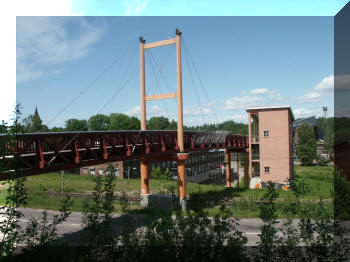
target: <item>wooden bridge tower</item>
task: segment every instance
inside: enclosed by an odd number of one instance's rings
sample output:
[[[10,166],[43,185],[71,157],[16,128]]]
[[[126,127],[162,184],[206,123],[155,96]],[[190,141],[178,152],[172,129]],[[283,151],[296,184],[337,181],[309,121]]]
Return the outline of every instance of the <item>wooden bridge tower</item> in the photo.
[[[146,40],[142,37],[140,37],[140,57],[141,89],[141,105],[140,109],[141,117],[141,130],[147,130],[146,121],[146,101],[175,98],[177,99],[177,141],[179,149],[179,153],[177,153],[178,175],[178,194],[183,211],[186,209],[186,185],[185,162],[190,155],[184,151],[183,117],[183,108],[182,85],[181,47],[181,36],[182,32],[178,29],[176,29],[176,37],[162,41],[145,44]],[[145,50],[163,46],[170,45],[175,43],[176,47],[177,69],[177,92],[173,93],[149,95],[146,96],[145,69]],[[148,159],[144,158],[140,161],[141,169],[141,198],[147,198],[149,194],[149,182],[148,163]]]

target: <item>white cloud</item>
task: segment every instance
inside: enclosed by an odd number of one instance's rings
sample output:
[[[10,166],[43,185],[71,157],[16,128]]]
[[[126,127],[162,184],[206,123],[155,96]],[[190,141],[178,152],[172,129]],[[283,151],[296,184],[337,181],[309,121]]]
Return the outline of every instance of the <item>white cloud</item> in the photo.
[[[140,106],[136,106],[132,108],[131,109],[124,112],[124,114],[131,116],[140,116]]]
[[[310,92],[312,93],[307,93],[306,95],[298,97],[294,97],[293,100],[298,103],[306,103],[315,102],[319,101],[322,96],[323,95],[318,92]]]
[[[234,97],[225,101],[225,105],[223,108],[223,109],[228,110],[239,110],[244,109],[248,107],[260,105],[262,101],[264,101],[265,100],[261,97],[253,96],[244,96],[240,97]]]
[[[149,1],[147,0],[127,0],[129,1],[124,1],[124,5],[126,9],[124,13],[125,16],[135,16],[139,15],[145,10],[147,6]]]
[[[269,98],[274,101],[281,101],[283,100],[283,96],[278,92],[276,91],[270,90],[269,94]]]
[[[173,114],[168,114],[165,110],[160,107],[156,105],[154,105],[150,107],[146,107],[146,115],[148,119],[148,117],[157,116],[164,116],[172,119],[173,117],[174,119]],[[128,110],[123,113],[130,116],[132,116],[140,117],[140,106],[136,106]]]
[[[250,93],[254,95],[267,94],[268,94],[269,90],[270,89],[264,88],[257,88],[250,91]]]
[[[283,99],[282,95],[278,92],[274,90],[271,90],[267,88],[257,88],[250,91],[250,94],[255,95],[268,95],[269,99],[273,100],[274,101],[281,101]]]
[[[313,91],[306,94],[306,95],[300,96],[296,96],[292,99],[297,103],[306,103],[315,102],[320,100],[322,96],[326,95],[333,94],[334,88],[334,77],[335,76],[331,75],[330,76],[323,78],[322,81],[313,87]]]
[[[328,76],[330,77],[325,77],[320,83],[313,87],[315,92],[319,92],[324,93],[322,92],[332,93],[334,89],[334,76],[332,75]]]
[[[301,118],[310,116],[314,115],[318,115],[320,112],[319,108],[318,110],[312,109],[307,109],[303,107],[301,107],[299,108],[293,109],[293,113],[295,118]]]
[[[227,119],[224,121],[229,120],[234,120],[236,122],[247,122],[248,120],[248,115],[246,114],[243,115],[239,114],[232,114],[234,115],[229,115]]]
[[[197,107],[193,106],[188,107],[183,109],[183,115],[187,116],[191,116],[206,115],[213,113],[212,106],[213,108],[213,104],[212,102],[208,102],[207,104],[200,106]]]
[[[17,82],[21,82],[40,77],[46,74],[51,74],[58,70],[50,70],[50,66],[54,66],[64,62],[78,59],[88,54],[90,47],[98,41],[106,30],[106,26],[88,23],[86,19],[82,17],[17,17],[17,43],[16,47],[17,69],[17,74],[16,78]]]

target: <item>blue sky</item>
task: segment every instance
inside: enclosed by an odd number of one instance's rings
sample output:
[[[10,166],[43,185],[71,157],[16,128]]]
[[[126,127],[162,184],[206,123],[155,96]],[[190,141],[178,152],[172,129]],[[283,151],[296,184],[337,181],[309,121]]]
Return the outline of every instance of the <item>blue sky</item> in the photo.
[[[18,17],[16,38],[17,70],[16,99],[22,104],[25,116],[33,112],[36,105],[44,122],[50,126],[63,126],[66,119],[71,118],[85,119],[97,113],[119,112],[139,116],[140,91],[138,36],[144,36],[148,42],[159,41],[175,35],[174,30],[178,28],[182,29],[184,41],[194,62],[204,89],[196,75],[193,67],[189,68],[184,49],[182,56],[183,71],[184,115],[185,124],[200,124],[204,121],[214,123],[232,119],[241,122],[247,122],[246,107],[272,105],[291,105],[296,118],[322,114],[322,106],[329,106],[329,113],[333,115],[333,17]],[[146,75],[147,94],[166,93],[176,88],[176,72],[175,45],[146,51],[147,70]],[[148,117],[162,115],[176,118],[176,100],[147,102]],[[123,56],[90,87],[89,86],[108,66],[121,56]],[[85,90],[73,104],[69,104],[81,91]],[[195,82],[192,82],[191,72]],[[159,84],[155,79],[156,74]]]

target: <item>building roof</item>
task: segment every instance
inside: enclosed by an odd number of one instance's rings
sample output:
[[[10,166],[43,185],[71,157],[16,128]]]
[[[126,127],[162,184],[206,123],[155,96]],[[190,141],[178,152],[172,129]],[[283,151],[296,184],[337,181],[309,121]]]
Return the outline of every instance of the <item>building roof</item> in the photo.
[[[317,120],[315,116],[312,116],[307,118],[301,119],[300,119],[294,122],[293,125],[294,127],[298,127],[304,124],[305,123],[306,123],[311,126],[317,126]]]
[[[288,109],[291,115],[291,118],[294,123],[295,119],[293,113],[291,109],[291,106],[287,105],[281,105],[279,106],[266,106],[254,107],[246,108],[247,113],[248,112],[251,111],[255,111],[270,110],[287,109]]]

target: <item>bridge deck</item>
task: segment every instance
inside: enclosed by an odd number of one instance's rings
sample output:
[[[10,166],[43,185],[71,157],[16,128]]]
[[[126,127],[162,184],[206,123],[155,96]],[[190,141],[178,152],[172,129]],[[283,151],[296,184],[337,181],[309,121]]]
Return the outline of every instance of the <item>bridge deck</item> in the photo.
[[[5,151],[5,155],[2,159],[6,170],[11,170],[11,160],[15,156],[19,156],[20,167],[23,171],[23,175],[30,175],[54,171],[70,169],[116,161],[135,158],[143,158],[165,160],[171,159],[179,150],[177,142],[177,132],[173,130],[165,131],[100,131],[66,132],[34,133],[29,133],[17,135],[14,141],[10,142],[6,135],[0,135],[1,146]],[[248,137],[244,135],[238,135],[230,133],[226,131],[184,131],[184,144],[186,152],[219,148],[234,152],[243,151],[248,147]],[[0,173],[0,179],[6,179],[8,172]]]

